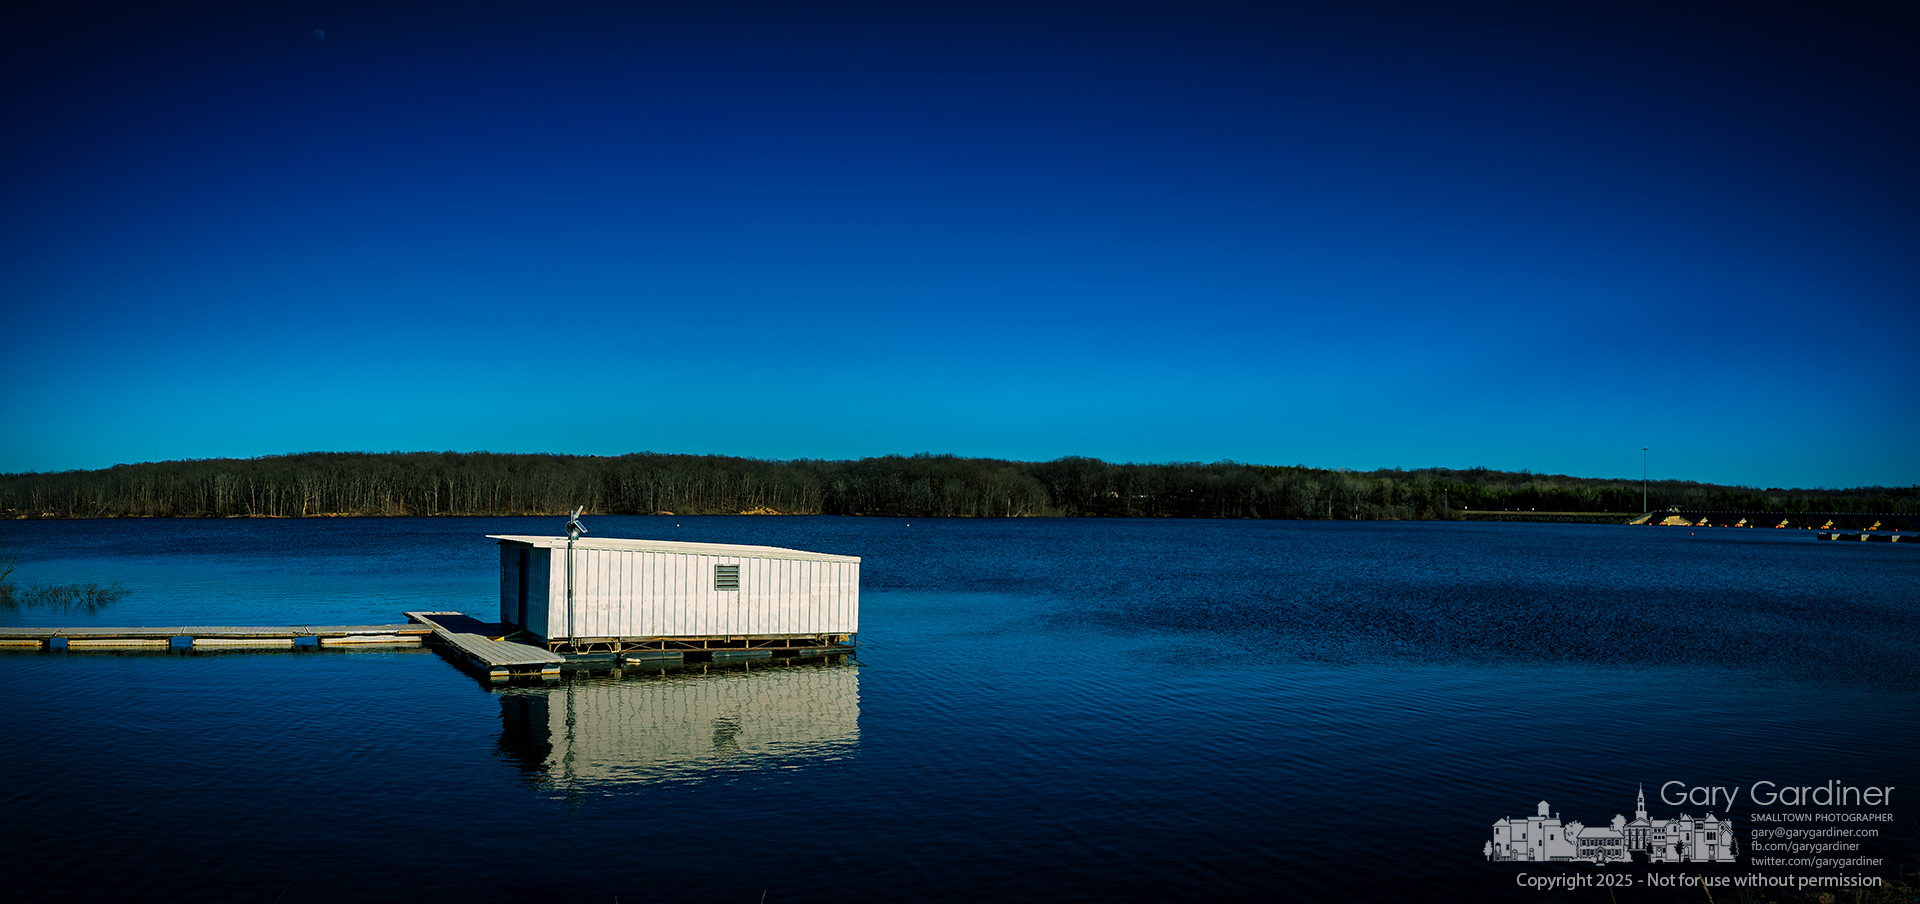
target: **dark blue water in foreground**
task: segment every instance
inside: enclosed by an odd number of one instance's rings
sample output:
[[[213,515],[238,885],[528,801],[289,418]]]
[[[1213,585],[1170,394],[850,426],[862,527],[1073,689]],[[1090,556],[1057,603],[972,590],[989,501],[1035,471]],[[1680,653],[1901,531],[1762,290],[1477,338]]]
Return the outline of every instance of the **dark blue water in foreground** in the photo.
[[[1823,808],[1667,806],[1660,786],[1895,785],[1893,806],[1841,808],[1895,814],[1858,853],[1888,861],[1845,873],[1892,876],[1920,854],[1920,550],[1815,541],[1809,532],[1500,524],[608,517],[588,520],[594,535],[769,544],[863,556],[862,664],[570,676],[559,685],[489,688],[431,652],[0,653],[0,677],[12,698],[1,712],[0,876],[10,900],[761,902],[823,901],[1438,900],[1609,900],[1606,889],[1544,894],[1516,887],[1515,876],[1597,873],[1641,877],[1662,867],[1486,863],[1481,852],[1496,818],[1528,816],[1539,800],[1592,827],[1625,813],[1644,784],[1653,817],[1732,815],[1743,847],[1759,813]],[[317,624],[394,622],[406,608],[494,612],[498,558],[487,533],[556,533],[563,519],[3,522],[0,538],[25,554],[16,582],[124,581],[130,595],[93,617],[26,609],[0,615],[8,624]],[[1747,849],[1737,865],[1687,864],[1686,874],[1750,875]],[[1704,900],[1703,895],[1615,889],[1613,900]]]

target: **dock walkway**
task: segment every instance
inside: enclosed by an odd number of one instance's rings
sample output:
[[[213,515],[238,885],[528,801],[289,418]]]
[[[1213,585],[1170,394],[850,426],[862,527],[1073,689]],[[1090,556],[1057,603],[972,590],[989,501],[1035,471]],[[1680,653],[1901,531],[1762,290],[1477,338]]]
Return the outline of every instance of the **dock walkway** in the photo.
[[[515,629],[511,627],[481,622],[460,612],[405,612],[409,619],[428,627],[439,640],[464,655],[468,663],[495,681],[505,681],[518,676],[536,676],[546,679],[558,679],[564,657],[541,648],[504,639]]]
[[[1920,541],[1920,535],[1911,534],[1903,535],[1899,533],[1881,533],[1868,531],[1854,532],[1832,531],[1822,531],[1815,535],[1817,539],[1839,541],[1868,541],[1894,543],[1902,542],[1903,538],[1910,544]]]
[[[418,643],[433,632],[426,625],[406,624],[343,626],[161,626],[125,627],[0,627],[0,646],[49,648],[59,639],[69,647],[106,646],[115,647],[170,646],[175,638],[184,638],[194,647],[227,646],[293,646],[300,638],[314,638],[321,644],[367,644]]]
[[[430,637],[458,664],[467,665],[494,682],[524,677],[556,680],[568,658],[545,647],[511,640],[517,632],[512,626],[483,622],[459,612],[409,611],[407,624],[340,626],[149,626],[121,627],[0,627],[0,647],[48,649],[123,648],[166,649],[183,640],[193,648],[242,647],[293,647],[303,638],[314,638],[320,645],[418,643]],[[635,664],[657,665],[849,654],[854,648],[825,637],[782,636],[715,638],[587,639],[587,650],[576,658],[602,657]]]

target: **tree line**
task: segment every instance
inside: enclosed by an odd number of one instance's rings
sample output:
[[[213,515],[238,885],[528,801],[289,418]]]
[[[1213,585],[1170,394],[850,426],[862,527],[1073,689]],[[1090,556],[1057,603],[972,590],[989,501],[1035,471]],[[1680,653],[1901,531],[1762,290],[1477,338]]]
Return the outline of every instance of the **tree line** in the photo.
[[[0,518],[399,516],[562,514],[579,504],[596,514],[709,514],[762,513],[953,517],[1136,517],[1403,520],[1460,517],[1461,509],[1638,513],[1641,509],[1641,482],[1495,471],[1484,468],[1354,471],[1235,463],[1116,464],[1079,456],[1032,463],[926,454],[843,460],[774,461],[732,457],[642,453],[614,456],[438,452],[434,453],[324,453],[129,464],[91,471],[0,473]],[[1720,486],[1687,481],[1654,481],[1647,484],[1648,507],[1715,511],[1913,513],[1920,510],[1920,487],[1813,490]]]

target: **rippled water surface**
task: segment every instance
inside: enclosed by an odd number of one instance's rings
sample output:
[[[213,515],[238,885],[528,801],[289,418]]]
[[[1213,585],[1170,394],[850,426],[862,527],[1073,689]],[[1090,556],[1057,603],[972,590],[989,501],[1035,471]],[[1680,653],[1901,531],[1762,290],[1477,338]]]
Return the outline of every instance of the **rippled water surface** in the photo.
[[[1566,818],[1603,826],[1645,786],[1656,819],[1709,809],[1660,804],[1660,785],[1895,785],[1894,823],[1861,852],[1899,864],[1920,854],[1920,549],[1815,541],[1808,532],[1502,524],[608,517],[588,520],[594,535],[765,544],[863,556],[861,663],[568,675],[560,684],[489,688],[429,650],[250,653],[0,652],[0,674],[15,699],[0,714],[7,775],[0,787],[0,874],[18,899],[761,901],[893,900],[1539,900],[1515,875],[1650,868],[1486,863],[1481,849],[1496,818],[1528,816],[1543,798]],[[499,588],[491,533],[556,533],[563,518],[377,520],[6,522],[0,540],[23,553],[17,583],[123,582],[128,596],[94,615],[30,608],[0,613],[6,624],[130,625],[387,623],[409,608],[490,614]],[[1743,838],[1757,808],[1743,801],[1730,811]],[[1613,900],[1695,900],[1636,888]],[[1751,873],[1740,865],[1690,864],[1689,872]],[[1607,900],[1599,888],[1553,899]]]

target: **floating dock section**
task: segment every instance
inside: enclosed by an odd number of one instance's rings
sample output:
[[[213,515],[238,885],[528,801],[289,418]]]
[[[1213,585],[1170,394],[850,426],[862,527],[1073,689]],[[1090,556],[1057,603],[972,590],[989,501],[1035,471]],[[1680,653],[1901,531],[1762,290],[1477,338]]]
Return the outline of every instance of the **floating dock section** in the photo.
[[[194,649],[274,648],[293,649],[302,638],[312,638],[316,645],[327,647],[415,644],[432,637],[461,664],[469,665],[493,681],[503,681],[518,677],[557,679],[564,658],[547,650],[505,639],[503,626],[484,623],[458,612],[408,612],[409,624],[336,626],[5,627],[0,627],[0,647],[39,649],[135,649],[170,650],[180,641]]]
[[[0,627],[0,646],[48,649],[62,643],[69,648],[167,648],[180,638],[195,648],[230,647],[293,647],[301,638],[312,638],[321,645],[354,644],[391,644],[420,643],[433,629],[420,624],[329,626],[175,626],[153,627]]]
[[[407,612],[408,624],[338,626],[0,627],[0,648],[39,650],[131,650],[294,649],[303,638],[313,638],[311,647],[339,648],[358,645],[417,645],[430,638],[456,663],[468,667],[494,682],[528,678],[557,681],[562,665],[571,660],[617,659],[629,664],[664,666],[704,662],[720,663],[852,653],[852,645],[830,643],[818,638],[686,638],[633,641],[618,655],[585,654],[568,657],[540,645],[518,642],[519,630],[510,625],[482,622],[457,611]]]
[[[1860,541],[1897,543],[1902,542],[1903,535],[1898,533],[1856,532],[1823,531],[1816,534],[1816,538],[1821,540],[1844,541]],[[1920,535],[1908,534],[1903,538],[1909,543],[1920,543]]]
[[[484,623],[458,612],[406,612],[408,618],[430,629],[435,637],[472,667],[494,681],[506,681],[516,677],[536,677],[556,681],[565,658],[547,650],[508,639],[515,631],[509,626]]]

